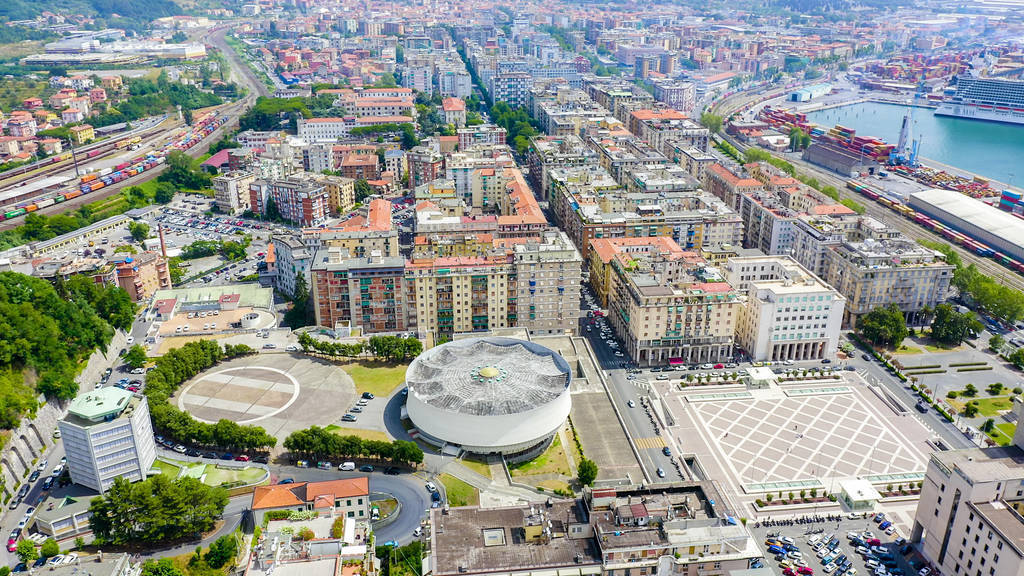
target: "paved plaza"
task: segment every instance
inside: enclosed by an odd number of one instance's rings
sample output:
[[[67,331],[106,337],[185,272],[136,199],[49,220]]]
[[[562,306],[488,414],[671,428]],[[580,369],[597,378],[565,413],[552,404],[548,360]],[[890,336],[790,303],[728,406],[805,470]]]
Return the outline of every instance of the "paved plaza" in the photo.
[[[295,354],[274,353],[257,355],[238,359],[217,366],[199,375],[183,386],[175,399],[179,408],[201,421],[212,422],[226,419],[242,424],[255,424],[263,427],[270,433],[279,437],[286,436],[289,432],[315,424],[324,426],[339,420],[355,397],[355,387],[350,377],[341,369],[329,363]]]
[[[744,501],[763,491],[762,484],[818,486],[830,492],[838,489],[838,479],[922,474],[927,465],[929,431],[911,412],[899,414],[884,404],[855,376],[849,376],[840,384],[811,384],[779,386],[756,390],[735,389],[731,392],[716,394],[696,390],[672,396],[668,403],[678,422],[670,430],[684,452],[695,454],[710,477],[725,479],[732,493]]]

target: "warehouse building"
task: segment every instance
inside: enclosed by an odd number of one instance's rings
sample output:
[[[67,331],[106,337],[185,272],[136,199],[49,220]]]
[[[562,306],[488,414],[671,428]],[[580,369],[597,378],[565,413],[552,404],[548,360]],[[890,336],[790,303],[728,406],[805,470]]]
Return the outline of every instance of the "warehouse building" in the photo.
[[[1024,220],[980,201],[955,191],[939,189],[933,189],[914,193],[909,196],[909,205],[919,212],[990,247],[994,250],[1017,260],[1024,261]]]

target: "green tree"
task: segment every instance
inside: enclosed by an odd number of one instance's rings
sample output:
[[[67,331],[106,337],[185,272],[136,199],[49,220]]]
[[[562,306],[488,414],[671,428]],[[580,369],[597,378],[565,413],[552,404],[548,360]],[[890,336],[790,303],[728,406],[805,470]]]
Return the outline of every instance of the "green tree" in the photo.
[[[169,558],[162,558],[158,560],[148,560],[142,565],[141,576],[184,576],[184,574],[174,566],[173,561]]]
[[[24,539],[17,542],[16,553],[20,561],[28,565],[35,561],[39,556],[35,543],[30,540]]]
[[[134,240],[141,243],[144,240],[149,236],[150,229],[149,224],[139,221],[129,223],[129,232]]]
[[[124,357],[124,362],[132,368],[139,368],[145,365],[148,360],[145,350],[141,345],[135,343],[128,351]]]
[[[979,410],[977,406],[973,403],[969,403],[964,406],[963,412],[962,412],[965,417],[972,418],[978,415]]]
[[[211,568],[218,569],[228,564],[233,562],[238,552],[238,547],[237,542],[233,535],[229,534],[222,536],[212,543],[204,558]]]
[[[1024,368],[1024,348],[1018,348],[1007,357],[1012,364],[1019,369]]]
[[[374,189],[368,183],[366,179],[359,178],[354,183],[355,199],[357,203],[361,203],[374,193]]]
[[[47,538],[43,543],[40,549],[40,555],[44,558],[50,558],[60,554],[60,549],[58,544],[54,538]]]
[[[963,392],[963,396],[972,398],[977,396],[978,390],[973,383],[968,383]]]
[[[895,304],[890,304],[889,306],[876,308],[858,318],[856,324],[857,331],[875,345],[884,345],[896,347],[907,337],[908,332],[903,314]]]
[[[165,164],[168,168],[158,177],[159,181],[168,183],[180,188],[195,190],[206,188],[211,184],[211,176],[201,169],[199,161],[190,157],[184,152],[180,150],[175,150],[167,154]]]
[[[168,182],[158,182],[156,188],[154,196],[154,201],[161,204],[166,204],[172,201],[176,191],[174,185]]]
[[[595,462],[587,458],[583,458],[577,466],[577,480],[582,485],[591,486],[596,479],[598,474],[598,468]]]
[[[986,390],[990,395],[995,396],[1003,393],[1005,389],[1004,385],[998,381],[987,386]]]
[[[951,304],[939,304],[935,309],[933,321],[931,325],[931,334],[933,339],[941,343],[951,345],[959,345],[966,337],[969,330],[981,331],[981,324],[971,314],[957,312]]]
[[[994,352],[999,353],[999,352],[1005,344],[1005,339],[1002,335],[998,334],[993,334],[990,338],[988,342],[988,347]]]
[[[708,128],[711,133],[716,134],[721,131],[722,125],[722,117],[709,112],[703,112],[700,118],[700,122],[704,127]]]
[[[842,198],[839,203],[850,209],[856,213],[856,214],[861,215],[866,212],[866,207],[862,204],[850,198]]]
[[[295,290],[292,296],[292,307],[285,313],[285,322],[293,329],[308,325],[310,321],[310,289],[307,281],[302,273],[298,272],[295,279]]]
[[[995,427],[995,423],[992,418],[988,418],[982,425],[980,428],[982,432],[988,433],[992,431]]]

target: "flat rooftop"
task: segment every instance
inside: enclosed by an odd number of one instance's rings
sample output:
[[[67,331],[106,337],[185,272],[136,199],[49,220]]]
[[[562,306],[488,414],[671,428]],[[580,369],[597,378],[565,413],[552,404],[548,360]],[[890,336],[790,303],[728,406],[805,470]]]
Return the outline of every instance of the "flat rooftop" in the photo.
[[[1006,502],[997,500],[983,503],[969,503],[969,505],[991,525],[1015,548],[1018,554],[1024,554],[1024,519],[1008,506]]]
[[[452,508],[446,516],[438,509],[432,510],[432,543],[435,560],[434,573],[438,575],[486,573],[501,571],[555,569],[562,567],[582,568],[594,564],[595,574],[600,572],[601,558],[593,538],[570,538],[565,534],[570,524],[583,523],[585,518],[578,510],[576,501],[555,501],[550,506],[533,505],[533,515],[529,506],[483,509],[475,507]],[[553,536],[546,544],[527,539],[527,526],[533,527],[536,521],[551,522]]]
[[[78,396],[70,403],[65,421],[84,427],[97,424],[103,421],[118,418],[129,406],[138,405],[134,393],[110,385]]]

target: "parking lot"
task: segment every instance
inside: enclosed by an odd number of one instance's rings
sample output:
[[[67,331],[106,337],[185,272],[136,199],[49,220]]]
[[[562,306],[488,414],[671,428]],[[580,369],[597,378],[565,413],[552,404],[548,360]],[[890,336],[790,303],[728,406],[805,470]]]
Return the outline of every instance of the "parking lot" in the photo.
[[[747,525],[765,554],[764,565],[777,574],[790,575],[785,571],[787,566],[780,564],[785,560],[792,564],[791,573],[800,574],[798,560],[806,565],[803,572],[809,574],[831,574],[835,576],[914,576],[917,572],[917,566],[909,564],[913,557],[900,540],[905,532],[904,527],[897,527],[893,534],[887,536],[871,514],[867,517],[845,515],[836,520],[781,526]],[[785,542],[783,538],[789,539],[799,554],[799,558],[776,559],[776,555],[769,551],[766,542],[773,540]],[[866,541],[861,552],[850,537],[856,534],[863,542],[866,530],[879,541],[875,551],[871,552]],[[812,538],[817,543],[834,542],[834,552],[827,552],[831,547],[826,544],[822,556],[811,544]],[[850,566],[841,570],[836,560],[843,555]],[[827,564],[824,560],[830,556],[833,560]],[[877,569],[879,564],[883,566],[884,572]],[[830,564],[835,567],[825,569]],[[909,554],[903,555],[905,549]]]

